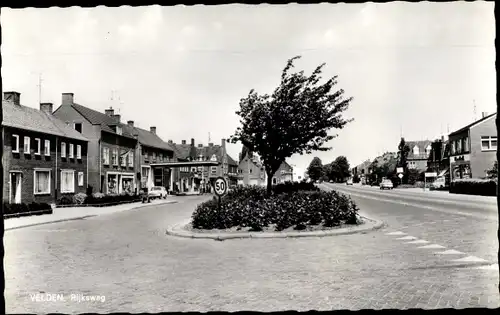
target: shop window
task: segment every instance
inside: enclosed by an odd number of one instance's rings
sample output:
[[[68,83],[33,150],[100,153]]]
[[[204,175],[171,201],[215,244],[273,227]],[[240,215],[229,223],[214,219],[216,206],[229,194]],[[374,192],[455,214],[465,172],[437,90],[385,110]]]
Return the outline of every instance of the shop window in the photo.
[[[107,183],[107,190],[108,194],[117,194],[118,192],[118,186],[117,175],[115,174],[108,174]]]

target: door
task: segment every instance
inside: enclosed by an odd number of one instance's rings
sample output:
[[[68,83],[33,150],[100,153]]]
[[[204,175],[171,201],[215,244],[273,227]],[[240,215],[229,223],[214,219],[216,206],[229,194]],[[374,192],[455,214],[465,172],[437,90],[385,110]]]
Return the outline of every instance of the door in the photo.
[[[12,172],[10,181],[11,183],[11,194],[10,199],[12,203],[17,203],[17,204],[21,203],[21,188],[22,182],[21,177],[22,179],[22,173],[16,172]]]

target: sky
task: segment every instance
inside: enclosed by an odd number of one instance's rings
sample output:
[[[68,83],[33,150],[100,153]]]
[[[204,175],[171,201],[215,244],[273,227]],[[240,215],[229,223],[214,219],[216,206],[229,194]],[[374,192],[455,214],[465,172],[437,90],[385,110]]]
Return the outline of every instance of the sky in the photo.
[[[231,135],[240,124],[236,114],[241,100],[253,89],[262,94],[273,93],[288,59],[298,55],[303,56],[295,64],[295,69],[311,73],[316,66],[326,63],[322,76],[324,80],[338,74],[337,88],[354,98],[344,116],[355,120],[342,129],[329,132],[338,136],[327,144],[333,150],[293,156],[287,162],[304,171],[316,155],[326,164],[343,154],[353,167],[386,151],[396,151],[401,134],[408,140],[436,139],[480,118],[482,112],[496,112],[495,31],[494,2],[475,2],[419,3],[401,2],[355,4],[221,5],[122,7],[19,9],[2,8],[2,70],[3,90],[20,92],[22,105],[38,108],[39,99],[39,76],[41,72],[41,102],[53,102],[56,109],[61,103],[61,93],[74,92],[75,102],[102,112],[111,106],[120,113],[123,121],[134,120],[136,126],[146,129],[156,125],[157,132],[165,141],[172,140],[177,143],[194,138],[197,144],[217,143]],[[228,144],[228,152],[236,160],[241,149],[240,144]]]

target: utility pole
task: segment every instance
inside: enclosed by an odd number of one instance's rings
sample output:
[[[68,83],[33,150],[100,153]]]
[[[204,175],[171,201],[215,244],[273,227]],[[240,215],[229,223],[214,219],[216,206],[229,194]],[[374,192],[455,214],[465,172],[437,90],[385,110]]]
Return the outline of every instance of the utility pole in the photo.
[[[42,83],[42,73],[39,73],[38,84],[39,100],[39,104],[41,104],[41,99]]]

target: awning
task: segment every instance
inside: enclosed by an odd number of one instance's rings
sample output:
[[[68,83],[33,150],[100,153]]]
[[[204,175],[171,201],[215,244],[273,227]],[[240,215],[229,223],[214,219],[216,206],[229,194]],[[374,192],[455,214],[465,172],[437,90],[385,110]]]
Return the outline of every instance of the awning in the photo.
[[[439,177],[446,175],[449,171],[449,168],[448,168],[444,170],[438,174],[438,178]]]

